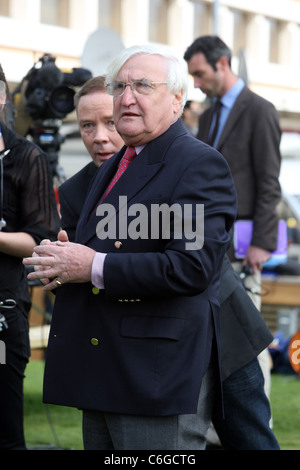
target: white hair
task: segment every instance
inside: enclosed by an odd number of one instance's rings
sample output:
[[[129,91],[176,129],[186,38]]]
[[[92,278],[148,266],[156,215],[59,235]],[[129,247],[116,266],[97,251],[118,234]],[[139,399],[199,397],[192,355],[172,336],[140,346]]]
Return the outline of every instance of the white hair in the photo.
[[[183,97],[181,111],[182,112],[187,99],[188,85],[188,76],[187,63],[182,59],[176,56],[176,55],[170,48],[154,45],[145,45],[141,46],[133,46],[122,50],[112,61],[108,67],[106,78],[106,84],[112,83],[125,63],[132,57],[139,54],[144,55],[158,55],[166,59],[168,76],[167,74],[168,89],[175,94],[183,91]]]

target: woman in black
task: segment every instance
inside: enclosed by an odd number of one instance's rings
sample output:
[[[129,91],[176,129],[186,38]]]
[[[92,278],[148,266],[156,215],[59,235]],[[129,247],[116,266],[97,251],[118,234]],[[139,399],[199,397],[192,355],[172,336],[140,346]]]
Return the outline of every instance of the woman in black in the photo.
[[[0,192],[0,315],[5,316],[0,318],[0,336],[2,356],[0,367],[0,449],[25,449],[25,442],[23,428],[23,383],[25,368],[30,355],[28,316],[31,304],[26,274],[21,258],[31,255],[34,247],[43,239],[56,239],[59,228],[59,219],[53,189],[52,178],[47,158],[40,148],[14,132],[4,124],[4,114],[3,110],[8,90],[7,84],[1,65],[0,68]],[[6,309],[1,307],[7,299],[12,299],[16,304],[14,308]],[[5,357],[3,362],[3,351],[5,351]]]

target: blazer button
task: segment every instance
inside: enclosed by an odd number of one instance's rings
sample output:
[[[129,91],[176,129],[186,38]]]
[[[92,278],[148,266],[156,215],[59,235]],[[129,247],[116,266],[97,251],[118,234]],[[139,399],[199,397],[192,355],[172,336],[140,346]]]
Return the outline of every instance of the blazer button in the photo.
[[[115,248],[120,249],[122,246],[122,242],[120,241],[116,241],[114,244]]]
[[[100,291],[100,289],[94,286],[92,289],[92,293],[95,295],[98,295]]]
[[[94,346],[98,346],[99,344],[99,340],[96,338],[92,338],[91,340],[91,344]]]

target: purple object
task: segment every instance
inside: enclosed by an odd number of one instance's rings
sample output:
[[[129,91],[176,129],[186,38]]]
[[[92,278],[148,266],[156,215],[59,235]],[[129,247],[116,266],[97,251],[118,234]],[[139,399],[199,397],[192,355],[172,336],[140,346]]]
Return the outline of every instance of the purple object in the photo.
[[[245,258],[248,248],[251,242],[252,237],[253,225],[253,221],[249,220],[238,220],[235,222],[234,237],[234,243],[235,257],[239,259]],[[285,220],[280,220],[278,224],[278,239],[277,246],[276,250],[272,252],[272,255],[271,259],[285,261],[287,257],[287,248],[288,244],[287,239],[287,225]]]

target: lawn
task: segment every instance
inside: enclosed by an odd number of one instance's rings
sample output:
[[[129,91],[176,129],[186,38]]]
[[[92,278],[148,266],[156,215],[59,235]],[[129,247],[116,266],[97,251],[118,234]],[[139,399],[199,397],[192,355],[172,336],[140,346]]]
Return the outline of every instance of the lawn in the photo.
[[[272,377],[271,402],[273,419],[274,424],[273,429],[282,450],[300,450],[300,377],[291,375],[280,375],[274,374]]]
[[[43,361],[30,361],[26,371],[26,375],[24,387],[25,403],[25,433],[27,445],[30,449],[43,449],[54,448],[82,450],[81,420],[81,412],[76,409],[51,405],[42,404]],[[300,378],[292,375],[272,375],[271,405],[274,424],[273,428],[282,450],[300,450]]]
[[[81,450],[83,447],[82,443],[81,420],[81,412],[77,409],[66,407],[51,405],[46,405],[42,403],[42,393],[43,371],[44,366],[43,361],[30,361],[26,369],[24,385],[24,423],[26,443],[29,449],[36,449],[40,450],[53,448]]]

